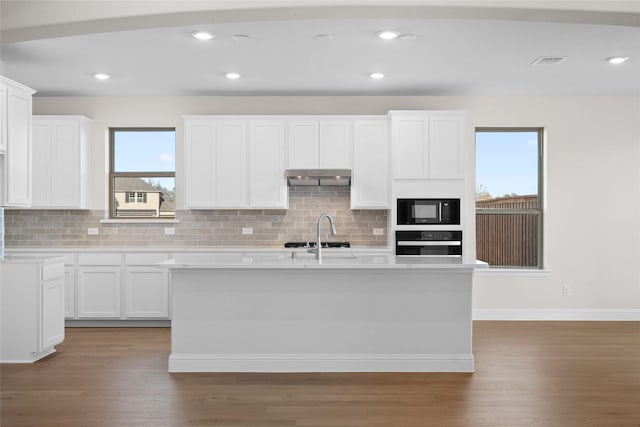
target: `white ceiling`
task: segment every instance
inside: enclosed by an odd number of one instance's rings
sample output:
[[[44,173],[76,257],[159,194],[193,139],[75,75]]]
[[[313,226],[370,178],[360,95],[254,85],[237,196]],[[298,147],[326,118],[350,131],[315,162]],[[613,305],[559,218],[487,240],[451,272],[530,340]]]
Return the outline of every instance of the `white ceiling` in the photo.
[[[640,2],[553,2],[555,10],[546,2],[537,3],[545,9],[532,7],[537,2],[467,2],[389,1],[343,1],[344,6],[323,6],[321,1],[183,1],[102,2],[104,1],[2,1],[1,74],[39,90],[37,96],[253,95],[640,95]],[[388,28],[418,36],[413,40],[383,41],[375,37],[376,31]],[[212,41],[197,41],[188,35],[195,29],[208,29],[217,35]],[[560,56],[568,58],[557,65],[530,65],[539,56]],[[629,62],[618,66],[609,65],[604,58],[617,55],[630,56]],[[108,81],[96,81],[92,75],[98,71],[113,75]],[[239,72],[243,78],[232,82],[223,76],[227,71]],[[385,79],[376,82],[367,76],[376,70],[385,73]],[[249,40],[235,41],[230,36],[240,34],[251,36]],[[333,40],[313,38],[318,34],[333,34]]]

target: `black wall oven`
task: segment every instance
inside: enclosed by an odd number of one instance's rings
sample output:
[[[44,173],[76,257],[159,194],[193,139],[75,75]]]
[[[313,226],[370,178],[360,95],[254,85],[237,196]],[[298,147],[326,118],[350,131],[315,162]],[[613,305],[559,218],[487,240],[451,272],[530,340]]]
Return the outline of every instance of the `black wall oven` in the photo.
[[[397,199],[397,225],[430,224],[460,224],[460,199]]]
[[[438,231],[412,230],[410,231],[396,231],[396,256],[437,256],[462,257],[462,231]]]

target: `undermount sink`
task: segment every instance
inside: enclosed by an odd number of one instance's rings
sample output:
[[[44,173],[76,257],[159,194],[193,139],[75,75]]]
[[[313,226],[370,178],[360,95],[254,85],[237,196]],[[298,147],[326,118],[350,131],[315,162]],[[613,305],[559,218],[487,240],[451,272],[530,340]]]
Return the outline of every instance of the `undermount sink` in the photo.
[[[281,255],[281,258],[300,259],[308,260],[315,259],[315,253],[303,252],[293,251],[290,253]],[[357,256],[352,253],[332,253],[328,251],[323,251],[323,259],[357,259]]]

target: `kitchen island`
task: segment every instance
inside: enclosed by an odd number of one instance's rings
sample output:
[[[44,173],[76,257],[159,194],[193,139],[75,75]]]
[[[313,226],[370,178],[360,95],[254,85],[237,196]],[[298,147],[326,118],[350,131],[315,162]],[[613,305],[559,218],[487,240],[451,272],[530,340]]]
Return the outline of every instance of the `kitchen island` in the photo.
[[[475,369],[472,348],[472,273],[477,264],[463,264],[459,258],[399,257],[384,255],[325,254],[321,263],[312,256],[293,251],[289,253],[255,254],[186,254],[158,265],[170,269],[172,286],[172,318],[170,372],[471,372]]]

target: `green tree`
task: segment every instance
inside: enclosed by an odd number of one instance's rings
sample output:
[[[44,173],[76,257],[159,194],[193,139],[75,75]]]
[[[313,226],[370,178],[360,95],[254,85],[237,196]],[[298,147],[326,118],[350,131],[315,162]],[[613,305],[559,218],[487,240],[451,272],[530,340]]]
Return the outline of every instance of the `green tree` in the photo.
[[[476,199],[477,201],[482,200],[488,200],[493,198],[493,197],[489,192],[485,186],[479,183],[476,187]]]

